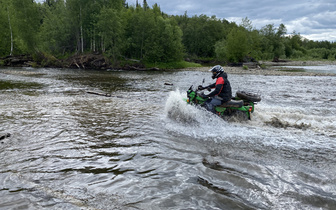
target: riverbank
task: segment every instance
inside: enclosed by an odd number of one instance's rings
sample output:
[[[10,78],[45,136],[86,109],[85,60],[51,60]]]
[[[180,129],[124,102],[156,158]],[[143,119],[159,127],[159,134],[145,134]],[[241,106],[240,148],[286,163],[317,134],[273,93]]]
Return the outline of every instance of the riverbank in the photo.
[[[30,56],[23,55],[19,56],[8,56],[4,58],[0,58],[0,66],[9,67],[13,67],[56,68],[88,69],[104,70],[111,69],[116,69],[137,71],[156,70],[166,70],[154,67],[147,68],[142,64],[139,61],[129,60],[123,64],[111,64],[109,60],[105,56],[98,54],[76,55],[64,60],[59,60],[53,57],[49,57],[42,54],[36,59],[34,59]],[[280,76],[284,75],[291,76],[336,76],[336,73],[308,72],[296,67],[299,66],[313,66],[336,65],[336,61],[285,61],[281,62],[263,61],[259,61],[257,66],[255,62],[247,69],[245,69],[241,66],[223,66],[224,70],[229,74],[240,74],[263,75],[276,75]],[[191,67],[187,68],[183,68],[183,70],[200,71],[208,71],[210,67]],[[297,68],[284,68],[284,66],[294,66]]]
[[[309,72],[301,71],[297,68],[293,69],[289,68],[285,68],[282,66],[309,66],[332,65],[336,65],[336,61],[298,61],[278,62],[263,61],[259,62],[259,63],[267,67],[265,68],[253,68],[245,69],[242,67],[235,67],[223,66],[225,72],[229,74],[248,74],[252,75],[279,76],[336,76],[336,74],[334,73],[325,73]],[[200,67],[196,68],[188,68],[188,70],[204,71],[208,71],[211,67]]]

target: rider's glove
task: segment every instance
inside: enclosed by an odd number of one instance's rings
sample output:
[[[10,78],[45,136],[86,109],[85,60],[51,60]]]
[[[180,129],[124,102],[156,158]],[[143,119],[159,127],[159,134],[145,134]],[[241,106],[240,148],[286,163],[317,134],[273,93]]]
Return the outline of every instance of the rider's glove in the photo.
[[[208,98],[208,96],[207,96],[202,92],[197,94],[199,95],[198,96],[202,98]]]
[[[201,85],[199,85],[198,88],[198,90],[202,90],[207,89]]]

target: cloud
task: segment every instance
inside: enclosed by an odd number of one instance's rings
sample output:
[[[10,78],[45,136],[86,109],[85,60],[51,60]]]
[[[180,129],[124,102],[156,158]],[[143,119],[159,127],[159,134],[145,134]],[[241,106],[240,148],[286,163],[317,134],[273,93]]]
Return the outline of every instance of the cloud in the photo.
[[[170,15],[183,15],[186,11],[189,16],[205,14],[203,15],[212,16],[214,15],[218,18],[223,18],[240,24],[242,19],[246,17],[251,20],[254,27],[259,29],[268,24],[274,24],[276,28],[282,23],[286,26],[288,34],[294,31],[309,39],[316,40],[323,40],[336,41],[336,13],[336,4],[335,0],[284,0],[280,1],[276,0],[242,0],[238,1],[234,0],[210,0],[206,1],[202,0],[186,0],[182,1],[178,0],[147,0],[148,5],[152,6],[155,2],[159,5],[162,11]],[[128,3],[135,5],[136,0],[127,0]],[[142,4],[141,0],[137,1]]]

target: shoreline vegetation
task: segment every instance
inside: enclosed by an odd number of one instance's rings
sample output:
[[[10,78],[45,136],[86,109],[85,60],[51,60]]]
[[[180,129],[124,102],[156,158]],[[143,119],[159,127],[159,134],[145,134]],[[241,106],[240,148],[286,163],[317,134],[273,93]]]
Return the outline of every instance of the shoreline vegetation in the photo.
[[[0,17],[4,20],[0,27],[0,66],[46,68],[92,69],[100,70],[117,69],[143,71],[152,70],[184,69],[189,68],[196,69],[205,66],[213,66],[219,64],[227,67],[228,71],[239,73],[268,74],[283,62],[287,65],[293,65],[292,60],[313,60],[336,61],[336,42],[308,40],[295,31],[288,33],[286,26],[281,23],[277,25],[270,23],[258,29],[254,27],[251,20],[247,17],[242,19],[241,23],[232,22],[215,16],[199,15],[190,16],[186,13],[178,15],[172,15],[164,13],[158,4],[148,5],[147,1],[143,0],[142,4],[137,1],[136,5],[128,5],[125,0],[101,1],[66,0],[50,0],[41,2],[28,0],[6,0],[2,2],[5,6],[0,8]],[[295,68],[291,69],[280,69],[273,74],[282,74],[286,71],[296,72],[290,74],[307,74]]]
[[[191,67],[201,67],[201,64],[187,61],[183,61],[168,63],[144,63],[139,60],[125,58],[122,60],[114,63],[110,61],[110,58],[101,54],[91,54],[93,53],[75,55],[64,59],[58,59],[52,55],[48,55],[40,53],[33,56],[29,55],[8,56],[1,58],[0,56],[0,66],[7,67],[22,67],[45,68],[58,68],[81,69],[85,69],[104,70],[109,69],[132,70],[144,71],[147,70],[154,70],[177,69]]]
[[[198,61],[195,63],[188,61],[181,61],[180,63],[166,64],[148,64],[146,65],[137,60],[125,60],[125,62],[118,65],[111,65],[108,59],[104,56],[100,54],[87,54],[85,55],[76,55],[63,60],[57,59],[53,57],[49,57],[41,56],[37,58],[35,57],[25,55],[15,56],[8,56],[0,59],[0,66],[7,67],[22,67],[45,68],[58,68],[81,69],[89,69],[102,70],[115,69],[137,71],[155,71],[176,69],[176,71],[180,69],[194,71],[208,71],[210,67],[219,64],[213,61],[205,63]],[[288,60],[284,61],[264,61],[243,63],[232,65],[228,65],[222,64],[225,71],[229,74],[240,74],[263,75],[270,75],[279,76],[283,75],[292,76],[336,76],[336,73],[328,73],[308,72],[295,68],[284,68],[284,66],[313,66],[332,65],[336,65],[336,61],[321,60],[319,61],[295,61]]]
[[[248,74],[253,75],[276,76],[336,76],[336,73],[330,73],[308,72],[301,70],[297,68],[284,68],[284,66],[317,66],[332,65],[336,65],[336,61],[293,61],[279,62],[265,61],[261,61],[258,63],[266,68],[262,68],[258,67],[245,69],[242,67],[237,67],[223,66],[225,72],[229,74]],[[208,71],[210,67],[201,67],[196,70],[203,71]]]

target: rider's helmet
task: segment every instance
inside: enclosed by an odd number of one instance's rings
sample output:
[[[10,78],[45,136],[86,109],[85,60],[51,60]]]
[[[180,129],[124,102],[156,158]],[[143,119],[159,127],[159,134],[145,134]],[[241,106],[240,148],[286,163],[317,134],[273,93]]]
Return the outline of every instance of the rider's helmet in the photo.
[[[224,69],[219,65],[217,65],[215,66],[208,71],[211,71],[213,73],[212,78],[213,79],[218,78],[220,74],[224,72]]]

